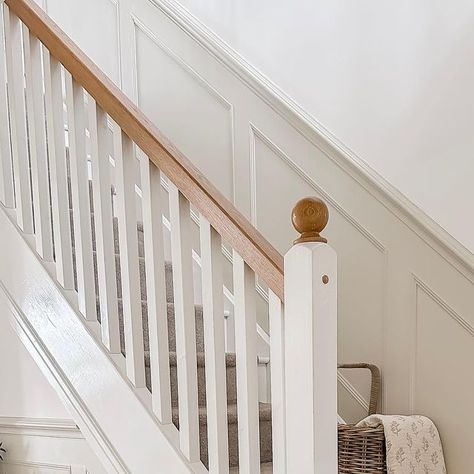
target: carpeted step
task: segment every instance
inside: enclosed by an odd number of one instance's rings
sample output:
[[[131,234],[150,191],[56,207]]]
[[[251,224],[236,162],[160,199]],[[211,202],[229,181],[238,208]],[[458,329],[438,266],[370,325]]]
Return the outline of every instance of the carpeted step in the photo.
[[[204,352],[203,310],[201,305],[195,305],[196,348],[197,352]],[[169,342],[169,349],[172,353],[176,351],[176,336],[174,310],[174,303],[167,303],[168,330]],[[145,352],[149,350],[148,310],[147,306],[147,302],[142,300],[141,304],[142,308],[142,315],[144,335],[144,346]],[[118,305],[121,346],[121,352],[126,356],[125,348],[123,314],[123,303],[122,299],[118,299]],[[96,304],[99,309],[99,302],[98,298]]]
[[[229,404],[236,403],[237,399],[236,372],[236,365],[235,354],[228,353],[226,356],[226,376],[227,400]],[[206,405],[206,387],[205,364],[205,354],[198,351],[197,356],[198,395],[198,402],[201,407]],[[178,407],[178,388],[176,352],[170,352],[169,356],[170,360],[170,373],[171,393],[172,407]],[[146,380],[147,387],[151,390],[150,358],[148,350],[145,354]]]
[[[273,467],[271,462],[269,463],[262,463],[261,466],[260,474],[272,474],[273,472]],[[234,467],[230,469],[229,474],[239,474],[239,472],[240,472],[238,467]]]
[[[201,460],[207,467],[208,459],[205,362],[204,347],[203,308],[196,304],[195,310],[198,392]],[[167,307],[171,396],[173,411],[173,423],[179,427],[177,366],[175,316],[173,298],[172,264],[165,261],[166,299]],[[235,354],[227,353],[226,357],[227,407],[229,447],[229,464],[234,474],[238,474],[238,433],[237,406],[236,359]],[[142,224],[137,221],[137,233],[139,260],[142,315],[144,334],[146,385],[151,391],[149,341],[145,264],[144,253],[144,233]],[[271,404],[259,403],[260,450],[262,467],[262,473],[268,474],[272,473],[272,464]],[[117,297],[120,328],[121,350],[125,354],[120,258],[118,219],[114,216],[113,221],[115,261],[117,284]],[[92,202],[92,190],[90,186],[91,204],[91,216],[95,271],[96,289],[98,288],[97,275],[94,216]],[[100,315],[99,306],[99,299],[97,299],[98,316]]]
[[[261,463],[269,463],[272,459],[272,443],[271,420],[271,405],[266,403],[259,403],[259,410],[260,449],[260,457]],[[237,404],[229,404],[227,410],[228,429],[229,451],[229,466],[232,467],[238,466],[238,429]],[[201,460],[206,467],[208,466],[207,412],[205,407],[200,407],[199,412],[200,444]],[[179,429],[179,412],[177,408],[173,408],[173,422]]]
[[[165,262],[165,274],[166,294],[166,298],[168,302],[173,302],[173,271],[171,262]],[[141,292],[141,300],[147,300],[146,287],[146,274],[145,261],[144,257],[139,257],[140,286]],[[121,274],[120,257],[118,254],[115,254],[115,260],[117,279],[117,294],[118,298],[122,298]]]

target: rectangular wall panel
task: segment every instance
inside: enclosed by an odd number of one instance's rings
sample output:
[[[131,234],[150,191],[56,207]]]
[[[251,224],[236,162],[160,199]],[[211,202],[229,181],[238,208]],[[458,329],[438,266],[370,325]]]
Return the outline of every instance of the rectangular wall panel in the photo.
[[[203,174],[230,200],[233,196],[233,106],[198,74],[139,22],[135,19],[136,63],[136,82],[139,106],[153,121],[164,135],[169,140],[194,163]]]
[[[472,424],[472,394],[474,390],[474,380],[472,364],[474,360],[474,328],[436,293],[421,281],[415,281],[416,289],[416,325],[412,351],[412,412],[424,414],[433,419],[439,428],[447,460],[447,471],[457,473],[471,472],[472,464],[465,454],[471,450],[474,437],[474,428]]]
[[[251,128],[252,192],[252,216],[255,225],[282,253],[286,252],[297,234],[291,224],[291,211],[297,200],[307,196],[320,196],[330,207],[330,221],[323,234],[338,252],[339,298],[339,362],[344,363],[367,361],[383,365],[383,329],[385,265],[384,247],[373,236],[334,201],[308,176],[276,145],[276,139],[272,140],[257,129]],[[354,417],[354,413],[364,414],[356,398],[345,396],[348,388],[357,396],[368,402],[370,391],[370,378],[365,371],[344,371],[344,380],[347,386],[340,384],[342,400],[352,400],[349,405],[341,404],[341,416]],[[354,333],[355,321],[361,329],[359,333]],[[351,246],[344,245],[346,241],[351,241]],[[278,192],[274,187],[278,182]]]

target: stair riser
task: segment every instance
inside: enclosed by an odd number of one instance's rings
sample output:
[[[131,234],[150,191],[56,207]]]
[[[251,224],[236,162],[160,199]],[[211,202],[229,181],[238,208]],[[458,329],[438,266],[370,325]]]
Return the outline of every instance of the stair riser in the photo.
[[[261,463],[272,462],[272,431],[271,420],[260,420],[259,424],[260,440],[260,457]],[[238,423],[234,421],[228,424],[229,459],[229,467],[236,467],[239,465],[238,452]],[[208,437],[206,420],[201,419],[199,424],[200,438],[200,454],[201,460],[206,467],[208,467]],[[173,421],[175,426],[179,427],[178,420],[174,419]]]
[[[170,263],[166,263],[165,268],[166,296],[166,302],[173,302],[174,297],[173,296],[172,268]],[[141,299],[145,302],[147,298],[146,289],[146,276],[145,259],[140,256],[139,259],[140,284],[141,292]],[[116,277],[117,285],[117,292],[118,298],[122,298],[121,273],[120,261],[120,257],[117,253],[115,256],[115,260],[117,279]]]
[[[201,308],[197,307],[195,311],[196,331],[196,348],[197,352],[204,352],[203,316]],[[175,329],[174,306],[170,303],[168,306],[168,323],[169,345],[169,351],[174,352],[176,351],[176,334]],[[147,305],[146,301],[142,301],[142,315],[144,339],[144,345],[145,351],[149,351],[149,333],[148,326]],[[120,327],[123,328],[123,311],[122,300],[118,300],[119,320]],[[125,351],[124,341],[121,332],[121,350],[124,355]]]
[[[264,420],[259,422],[260,438],[260,457],[261,463],[272,462],[272,438],[271,421]],[[233,423],[228,425],[229,453],[229,467],[235,467],[239,465],[238,454],[238,423]],[[208,467],[208,457],[207,453],[208,449],[207,434],[207,424],[200,424],[201,454],[201,461]]]
[[[236,403],[237,398],[236,377],[236,368],[235,367],[227,367],[226,372],[227,397],[228,403]],[[197,370],[198,380],[198,400],[199,406],[206,406],[206,386],[205,367],[200,366]],[[171,382],[171,394],[173,407],[178,407],[178,391],[177,366],[170,366]]]
[[[203,318],[202,307],[195,307],[195,317],[196,339],[196,348],[197,352],[204,352],[204,341]],[[176,337],[175,326],[174,305],[168,305],[168,328],[170,351],[175,353],[176,349]]]

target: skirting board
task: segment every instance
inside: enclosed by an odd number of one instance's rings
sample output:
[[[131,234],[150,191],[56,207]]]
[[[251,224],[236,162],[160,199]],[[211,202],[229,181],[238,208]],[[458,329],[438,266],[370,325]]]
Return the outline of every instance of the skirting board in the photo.
[[[85,439],[74,421],[65,419],[40,418],[22,417],[0,417],[0,434],[5,434],[31,436],[41,436],[53,438]]]

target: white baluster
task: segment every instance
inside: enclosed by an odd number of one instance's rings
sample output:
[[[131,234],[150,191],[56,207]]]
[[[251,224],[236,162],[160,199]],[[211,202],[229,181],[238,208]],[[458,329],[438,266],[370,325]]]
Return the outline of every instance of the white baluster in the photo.
[[[286,459],[285,454],[286,450],[285,439],[285,397],[284,393],[285,389],[284,380],[285,375],[284,356],[284,316],[283,305],[279,297],[269,289],[269,317],[270,339],[270,361],[271,383],[272,421],[273,474],[286,474]]]
[[[5,41],[4,20],[4,5],[0,1],[0,202],[5,206],[9,208],[14,207],[15,200],[14,199],[13,174],[11,150],[10,139],[9,110],[7,96],[6,79],[7,81],[6,72]]]
[[[31,161],[31,172],[34,218],[36,249],[38,253],[44,260],[49,261],[53,260],[53,248],[48,167],[48,162],[46,146],[46,121],[44,104],[43,87],[42,47],[40,41],[28,31],[27,27],[23,25],[24,54],[26,85],[26,97],[30,155]]]
[[[200,460],[198,400],[196,341],[192,262],[191,222],[189,202],[171,182],[169,188],[172,256],[176,335],[179,417],[180,449],[189,461],[195,462]]]
[[[68,125],[70,176],[71,182],[74,234],[78,296],[78,304],[80,312],[90,321],[97,320],[96,298],[95,287],[90,204],[85,134],[87,120],[84,102],[84,90],[67,71],[66,74],[66,94]]]
[[[117,212],[119,232],[120,259],[122,291],[126,362],[127,376],[137,389],[145,387],[144,344],[139,270],[135,184],[136,167],[133,143],[119,127],[114,128],[114,153],[116,177],[117,205]]]
[[[151,162],[147,156],[141,153],[140,160],[144,241],[148,312],[151,376],[153,410],[159,421],[164,424],[172,422],[170,381],[169,348],[166,291],[163,231],[162,218],[163,212],[161,194],[161,174],[159,169]]]
[[[227,429],[227,405],[224,314],[222,248],[221,237],[205,218],[201,214],[200,219],[200,234],[202,277],[202,297],[204,329],[205,365],[206,380],[208,445],[209,463],[209,473],[214,474],[224,474],[229,472],[228,436]]]
[[[244,474],[255,474],[260,472],[259,416],[257,357],[257,332],[255,292],[255,274],[238,253],[234,250],[233,257],[234,299],[235,317],[235,346],[236,356],[238,413],[239,435],[239,473]]]
[[[120,333],[118,311],[117,287],[114,245],[113,220],[111,193],[111,174],[108,147],[108,136],[109,132],[106,113],[98,106],[93,98],[89,96],[89,124],[92,170],[92,179],[97,267],[101,321],[102,342],[112,354],[120,353]]]
[[[24,70],[23,72],[22,30],[21,21],[5,6],[5,32],[8,91],[8,99],[10,106],[10,126],[16,206],[17,221],[20,228],[26,233],[33,233],[33,220],[32,201],[30,179],[30,172],[26,115]]]
[[[293,211],[294,225],[302,235],[285,256],[285,330],[284,335],[287,468],[287,473],[302,472],[336,474],[338,470],[337,449],[337,260],[334,250],[318,235],[325,226],[328,218],[327,208],[320,200],[308,198],[299,202]]]
[[[51,201],[52,211],[56,275],[59,282],[65,289],[72,289],[74,285],[74,280],[72,250],[72,239],[70,222],[68,188],[67,183],[67,168],[64,126],[62,91],[62,82],[61,65],[55,58],[51,57],[47,49],[43,47],[43,55],[45,90],[46,123],[48,138],[48,153],[50,169]]]

